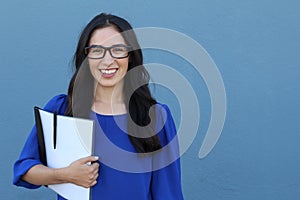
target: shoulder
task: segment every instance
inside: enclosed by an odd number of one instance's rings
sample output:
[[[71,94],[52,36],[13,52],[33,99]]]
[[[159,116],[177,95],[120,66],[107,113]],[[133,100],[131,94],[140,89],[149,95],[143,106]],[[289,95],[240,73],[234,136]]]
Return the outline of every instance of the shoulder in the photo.
[[[168,120],[173,120],[171,111],[167,105],[165,104],[164,104],[157,102],[155,106],[157,118],[159,120],[167,121]]]
[[[164,146],[170,142],[174,137],[177,133],[176,127],[172,116],[171,111],[167,105],[165,104],[157,103],[156,106],[156,124],[155,128],[156,132],[157,132],[162,144],[162,146]]]
[[[65,110],[67,106],[67,95],[65,94],[60,94],[58,95],[57,95],[52,98],[48,101],[44,107],[44,110],[51,112],[55,111],[54,110],[61,114],[64,113]]]

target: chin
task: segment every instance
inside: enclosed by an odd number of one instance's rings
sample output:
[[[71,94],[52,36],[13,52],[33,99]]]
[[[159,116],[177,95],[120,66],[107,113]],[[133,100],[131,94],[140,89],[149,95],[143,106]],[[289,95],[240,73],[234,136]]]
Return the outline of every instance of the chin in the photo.
[[[117,83],[116,82],[106,81],[99,81],[98,84],[99,86],[104,87],[113,87],[117,85]]]

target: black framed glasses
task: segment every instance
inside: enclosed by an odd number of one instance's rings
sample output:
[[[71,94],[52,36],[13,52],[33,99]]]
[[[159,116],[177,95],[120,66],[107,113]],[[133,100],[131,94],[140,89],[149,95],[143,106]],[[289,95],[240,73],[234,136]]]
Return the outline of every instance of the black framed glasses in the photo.
[[[101,45],[93,45],[86,47],[85,48],[85,53],[89,59],[101,59],[105,57],[107,51],[109,51],[110,54],[112,58],[118,59],[125,58],[129,56],[130,48],[131,47],[123,44],[117,44],[109,47],[105,47]]]

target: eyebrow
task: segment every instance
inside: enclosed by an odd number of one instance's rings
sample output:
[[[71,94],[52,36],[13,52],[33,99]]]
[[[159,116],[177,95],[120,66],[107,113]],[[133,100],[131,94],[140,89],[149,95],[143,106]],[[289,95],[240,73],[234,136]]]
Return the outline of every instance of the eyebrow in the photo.
[[[98,44],[92,44],[88,46],[90,47],[107,47],[120,46],[120,45],[123,46],[129,46],[127,44],[121,43],[116,43],[118,44],[114,44],[110,46],[106,46]]]

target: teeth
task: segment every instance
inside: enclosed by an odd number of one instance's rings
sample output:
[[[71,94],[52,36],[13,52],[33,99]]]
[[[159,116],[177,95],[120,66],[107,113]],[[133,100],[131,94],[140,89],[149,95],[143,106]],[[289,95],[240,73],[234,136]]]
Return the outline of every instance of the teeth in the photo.
[[[118,70],[116,69],[101,69],[101,71],[100,69],[101,73],[106,74],[112,74],[116,72]]]

